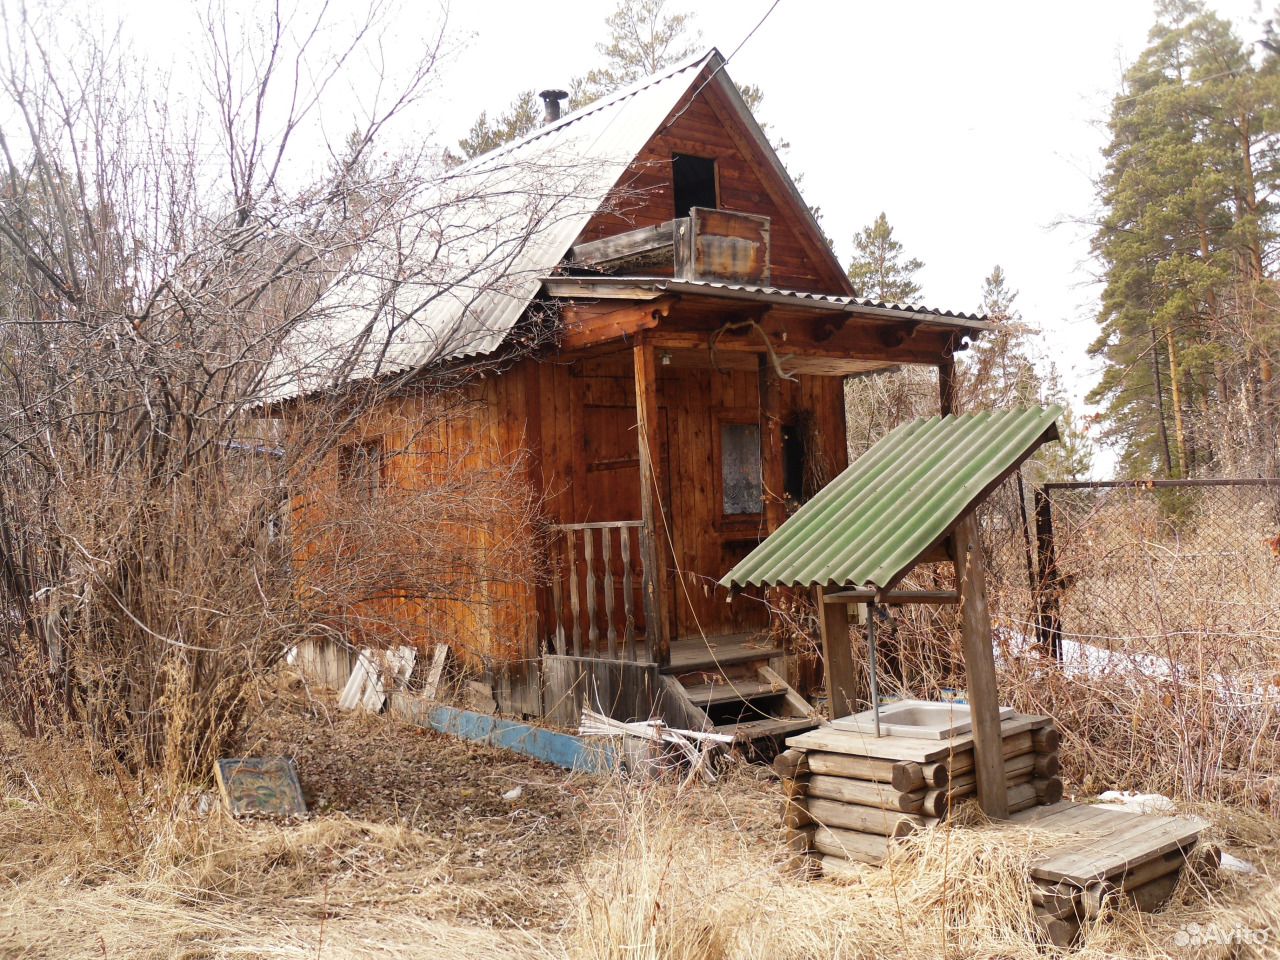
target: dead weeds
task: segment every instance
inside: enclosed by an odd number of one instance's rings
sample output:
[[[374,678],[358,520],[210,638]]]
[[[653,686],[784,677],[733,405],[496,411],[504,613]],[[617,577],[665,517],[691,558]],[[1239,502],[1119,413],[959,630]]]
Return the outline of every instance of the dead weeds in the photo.
[[[778,790],[760,767],[733,766],[716,785],[632,784],[581,776],[383,718],[340,713],[293,681],[272,691],[252,729],[252,753],[292,756],[315,815],[300,823],[236,822],[222,815],[159,816],[143,797],[121,789],[100,765],[93,772],[75,747],[2,739],[3,803],[0,807],[0,958],[185,958],[333,958],[545,957],[707,960],[754,957],[992,956],[1037,957],[1023,875],[1035,846],[1018,830],[932,832],[904,849],[884,871],[868,868],[840,881],[803,882],[785,875],[777,828]],[[1152,916],[1122,912],[1088,931],[1079,958],[1167,956],[1178,931],[1193,923],[1259,930],[1280,948],[1280,890],[1269,875],[1280,838],[1277,822],[1228,806],[1204,810],[1219,824],[1218,837],[1264,872],[1183,883],[1170,910]]]

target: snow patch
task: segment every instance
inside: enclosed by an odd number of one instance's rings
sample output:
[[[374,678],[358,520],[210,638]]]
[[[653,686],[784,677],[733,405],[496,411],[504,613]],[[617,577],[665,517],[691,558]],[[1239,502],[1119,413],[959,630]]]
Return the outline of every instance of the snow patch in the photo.
[[[1106,791],[1099,795],[1099,806],[1123,810],[1129,812],[1144,814],[1171,815],[1177,812],[1174,802],[1169,798],[1157,793],[1139,793],[1131,791]]]

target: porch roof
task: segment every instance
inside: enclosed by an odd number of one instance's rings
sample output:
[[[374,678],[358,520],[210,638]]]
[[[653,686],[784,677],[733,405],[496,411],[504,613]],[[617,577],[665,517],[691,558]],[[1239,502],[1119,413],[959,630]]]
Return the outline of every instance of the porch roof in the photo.
[[[983,315],[945,310],[917,304],[905,305],[865,298],[798,291],[765,286],[657,277],[553,276],[542,279],[544,292],[551,297],[588,297],[641,300],[667,295],[699,295],[766,305],[787,306],[921,323],[955,329],[975,337],[996,326]]]
[[[1058,405],[919,419],[896,429],[880,440],[802,507],[720,580],[721,587],[784,586],[870,587],[883,592],[891,588],[1045,441],[1057,439],[1056,421],[1063,411]]]

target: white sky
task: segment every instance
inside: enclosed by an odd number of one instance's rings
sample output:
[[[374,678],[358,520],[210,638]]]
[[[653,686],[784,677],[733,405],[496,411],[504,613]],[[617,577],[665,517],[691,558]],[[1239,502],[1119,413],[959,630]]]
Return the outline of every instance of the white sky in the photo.
[[[770,17],[727,68],[737,81],[758,84],[766,94],[761,116],[790,147],[783,158],[810,203],[820,207],[842,262],[850,256],[852,235],[884,210],[908,254],[923,259],[924,302],[937,307],[968,310],[977,308],[983,279],[997,262],[1004,267],[1026,321],[1039,327],[1078,407],[1098,373],[1084,350],[1095,334],[1096,286],[1086,221],[1094,210],[1093,182],[1101,171],[1106,119],[1124,65],[1141,50],[1154,15],[1150,0],[1078,0],[1064,6],[1017,0],[936,0],[890,3],[781,0]],[[501,111],[519,90],[562,86],[600,61],[594,45],[606,37],[605,19],[616,0],[451,0],[448,29],[452,51],[412,123],[414,134],[451,143],[464,133],[480,110]],[[81,0],[110,19],[118,16],[158,61],[173,56],[180,84],[192,10],[184,4],[138,0]],[[667,0],[672,9],[693,8],[703,41],[729,55],[770,6],[773,0]],[[1255,0],[1210,0],[1249,40],[1259,35]],[[404,38],[426,31],[437,18],[440,0],[414,1],[405,5]],[[339,140],[348,128],[339,108],[324,123]],[[1094,468],[1097,475],[1110,473],[1112,457],[1102,456]],[[365,0],[334,0],[339,9],[363,7]],[[229,0],[254,10],[257,0]]]
[[[923,259],[924,300],[932,306],[966,310],[978,307],[982,282],[996,262],[1003,266],[1027,321],[1043,330],[1050,353],[1078,401],[1097,378],[1085,349],[1095,334],[1096,285],[1089,255],[1089,228],[1077,224],[1094,210],[1093,180],[1101,173],[1106,117],[1124,65],[1143,48],[1154,13],[1149,0],[1078,0],[1068,5],[1015,1],[882,3],[783,0],[727,67],[736,80],[760,85],[766,95],[761,115],[791,147],[783,157],[807,200],[821,209],[842,261],[849,257],[854,233],[884,209],[908,253]],[[452,27],[472,36],[468,45],[447,67],[439,114],[440,133],[457,138],[481,108],[505,106],[514,90],[560,85],[592,66],[612,0],[571,0],[542,4],[473,0],[452,10]],[[766,11],[773,0],[705,0],[693,4],[704,40],[728,55]],[[1252,40],[1255,0],[1218,0],[1210,4]],[[1094,472],[1108,474],[1112,458],[1103,456]]]

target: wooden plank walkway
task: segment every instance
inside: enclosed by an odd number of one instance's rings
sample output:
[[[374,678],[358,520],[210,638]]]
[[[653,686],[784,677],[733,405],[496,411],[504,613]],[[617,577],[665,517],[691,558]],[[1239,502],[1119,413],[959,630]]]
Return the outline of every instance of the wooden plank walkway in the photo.
[[[1014,822],[1044,826],[1046,830],[1065,835],[1062,843],[1045,858],[1032,866],[1030,871],[1033,878],[1055,882],[1064,881],[1082,887],[1094,881],[1115,878],[1140,864],[1177,850],[1189,851],[1208,824],[1199,818],[1140,814],[1102,806],[1063,801],[1053,805],[1033,807],[1010,817]]]

